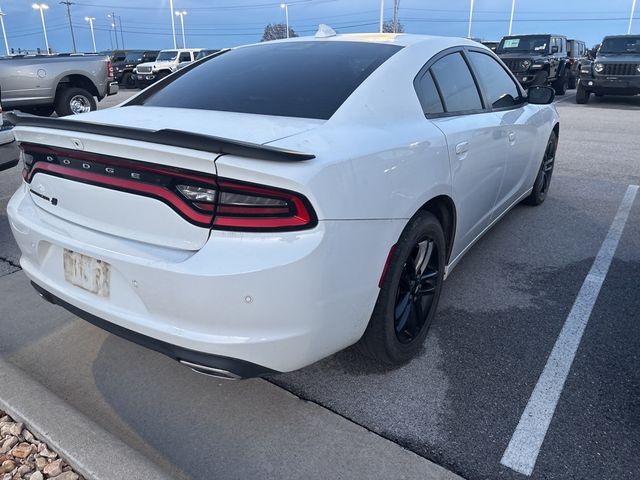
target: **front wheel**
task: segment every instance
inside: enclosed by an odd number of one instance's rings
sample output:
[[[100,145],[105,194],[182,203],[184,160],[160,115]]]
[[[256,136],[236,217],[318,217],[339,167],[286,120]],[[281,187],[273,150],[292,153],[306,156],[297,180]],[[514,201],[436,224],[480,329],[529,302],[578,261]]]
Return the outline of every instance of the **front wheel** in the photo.
[[[577,87],[576,96],[576,103],[579,104],[586,104],[588,103],[591,92],[587,90],[586,89],[581,82],[579,82]]]
[[[394,365],[404,363],[416,355],[422,346],[435,315],[442,287],[444,276],[446,246],[442,227],[434,215],[428,212],[421,212],[414,217],[404,230],[390,257],[388,266],[370,322],[358,346],[364,354],[383,364]]]
[[[574,89],[577,87],[578,81],[578,80],[577,76],[573,75],[571,75],[568,80],[568,89]]]
[[[96,110],[97,106],[93,95],[83,88],[71,87],[69,88],[62,88],[58,93],[56,97],[55,110],[59,117],[84,113]]]
[[[557,137],[554,131],[552,132],[549,138],[537,176],[531,193],[523,202],[528,205],[537,206],[541,204],[545,201],[549,188],[554,167],[557,144]]]
[[[561,96],[566,94],[566,91],[568,87],[568,75],[565,73],[560,77],[553,83],[553,87],[555,90],[556,95]]]

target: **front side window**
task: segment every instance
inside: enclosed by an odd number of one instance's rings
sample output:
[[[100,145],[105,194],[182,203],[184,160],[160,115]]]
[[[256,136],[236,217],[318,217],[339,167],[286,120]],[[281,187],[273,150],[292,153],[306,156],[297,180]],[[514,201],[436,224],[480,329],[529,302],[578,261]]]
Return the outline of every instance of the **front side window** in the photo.
[[[479,81],[483,86],[488,97],[489,102],[494,109],[513,107],[522,104],[523,100],[519,90],[514,82],[501,65],[493,58],[487,54],[471,51],[469,56]]]
[[[267,43],[233,49],[203,61],[200,66],[187,72],[146,98],[141,98],[137,104],[153,106],[210,110],[306,118],[329,119],[358,86],[383,63],[402,48],[395,45],[350,41],[302,41],[298,42]]]
[[[191,60],[190,53],[188,52],[182,52],[180,55],[179,61],[182,62],[190,62]]]
[[[447,113],[464,112],[483,109],[479,93],[474,80],[465,60],[460,53],[454,53],[446,56],[435,62],[431,68],[433,75],[441,94],[445,109]]]

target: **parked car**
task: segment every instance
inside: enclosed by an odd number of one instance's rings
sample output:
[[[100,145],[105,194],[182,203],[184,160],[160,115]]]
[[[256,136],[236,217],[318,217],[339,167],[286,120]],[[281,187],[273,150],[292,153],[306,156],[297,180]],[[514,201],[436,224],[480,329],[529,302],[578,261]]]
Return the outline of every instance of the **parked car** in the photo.
[[[191,63],[197,54],[202,49],[173,49],[171,50],[163,50],[159,52],[154,62],[142,63],[137,66],[134,71],[134,80],[138,88],[143,88],[169,75],[178,69],[179,64],[184,62]]]
[[[67,120],[11,115],[23,151],[24,183],[8,203],[9,222],[22,253],[21,266],[42,296],[109,331],[163,353],[200,372],[228,378],[261,376],[300,368],[359,341],[360,350],[383,364],[400,364],[418,353],[433,321],[444,280],[469,248],[515,204],[540,205],[548,195],[559,132],[559,116],[553,104],[554,90],[535,85],[526,93],[493,52],[471,40],[417,35],[328,35],[324,26],[322,38],[297,38],[236,48],[205,59],[152,86],[120,106]]]
[[[589,56],[589,50],[587,47],[585,42],[579,40],[571,39],[567,41],[569,73],[568,86],[569,89],[576,89],[582,66],[590,63]]]
[[[566,37],[560,35],[539,34],[535,35],[529,35],[507,36],[503,38],[495,51],[501,59],[516,76],[519,81],[525,88],[534,85],[550,85],[554,88],[557,95],[564,95],[568,87],[570,76],[570,66],[568,62],[567,43]]]
[[[220,49],[203,49],[198,52],[195,56],[194,61],[200,60],[201,59],[209,55],[220,52],[222,50]],[[193,62],[191,62],[186,61],[179,64],[177,69],[179,70],[183,68],[192,63]]]
[[[19,151],[10,125],[4,125],[1,103],[0,106],[0,172],[16,166],[19,162]]]
[[[608,95],[635,95],[640,94],[640,35],[619,35],[615,36],[608,36],[604,38],[593,63],[583,66],[580,81],[577,88],[576,102],[580,104],[588,103],[591,93],[601,96]]]
[[[129,51],[124,59],[121,61],[113,63],[115,77],[117,82],[121,85],[131,88],[135,86],[135,82],[132,77],[134,69],[136,66],[142,63],[154,62],[159,52],[159,51],[141,51]]]
[[[5,109],[19,109],[25,112],[47,116],[51,115],[54,111],[60,116],[89,112],[96,109],[96,101],[118,92],[118,86],[115,80],[111,61],[106,56],[86,55],[84,56],[30,56],[0,59],[0,84],[2,91],[2,104]]]
[[[481,43],[491,50],[495,52],[497,48],[500,43],[499,41],[482,41]]]

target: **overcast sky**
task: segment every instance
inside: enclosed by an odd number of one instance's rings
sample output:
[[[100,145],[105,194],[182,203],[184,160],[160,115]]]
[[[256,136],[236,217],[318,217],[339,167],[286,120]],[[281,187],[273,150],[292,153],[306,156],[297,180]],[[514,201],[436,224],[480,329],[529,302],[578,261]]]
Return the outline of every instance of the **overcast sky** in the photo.
[[[77,0],[71,7],[72,17],[78,50],[91,51],[91,38],[86,16],[95,17],[95,31],[97,47],[100,51],[116,46],[110,27],[111,20],[107,15],[112,12],[121,19],[125,48],[172,48],[171,22],[169,0]],[[597,43],[604,35],[626,33],[632,0],[516,0],[513,33],[557,33],[584,40],[590,45]],[[259,41],[264,27],[268,23],[284,22],[284,12],[277,0],[174,0],[175,9],[186,10],[185,26],[187,47],[220,48]],[[378,25],[380,0],[289,0],[290,27],[303,36],[313,34],[319,23],[326,23],[341,33],[375,31]],[[466,36],[470,0],[401,0],[399,17],[408,33]],[[34,49],[45,45],[38,11],[31,8],[33,0],[0,0],[10,47]],[[499,39],[507,33],[511,0],[475,0],[472,36],[484,39]],[[71,51],[71,40],[65,7],[58,0],[44,1],[50,6],[45,15],[50,46],[58,51]],[[633,32],[640,34],[640,4],[636,10]],[[393,0],[385,0],[385,17],[391,18]],[[180,44],[180,24],[176,17],[176,27]],[[122,48],[122,39],[118,31],[118,45]]]

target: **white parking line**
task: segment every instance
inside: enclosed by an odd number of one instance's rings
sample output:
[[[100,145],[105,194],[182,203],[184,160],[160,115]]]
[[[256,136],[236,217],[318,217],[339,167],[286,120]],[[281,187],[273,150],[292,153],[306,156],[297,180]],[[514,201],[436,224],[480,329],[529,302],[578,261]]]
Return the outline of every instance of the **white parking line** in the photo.
[[[515,471],[528,476],[532,473],[542,444],[554,413],[565,382],[586,326],[613,258],[639,187],[635,185],[629,185],[605,239],[581,288],[525,409],[501,460],[501,464]]]

